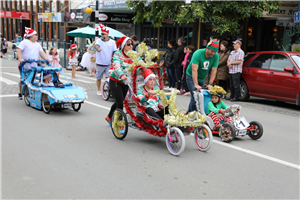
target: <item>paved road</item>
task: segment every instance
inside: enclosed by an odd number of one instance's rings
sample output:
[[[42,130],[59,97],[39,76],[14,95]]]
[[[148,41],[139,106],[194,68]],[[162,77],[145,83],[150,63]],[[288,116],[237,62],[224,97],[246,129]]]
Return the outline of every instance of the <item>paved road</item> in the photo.
[[[205,153],[198,151],[192,136],[186,136],[186,149],[178,158],[169,154],[166,147],[164,138],[155,137],[146,133],[130,129],[127,137],[122,141],[115,139],[109,127],[104,119],[113,101],[103,101],[96,93],[94,81],[84,72],[78,72],[81,77],[73,82],[87,89],[89,98],[78,113],[68,109],[60,111],[53,111],[48,115],[43,112],[27,106],[16,98],[18,87],[14,84],[10,85],[8,80],[18,82],[18,71],[7,61],[1,64],[1,88],[2,119],[2,199],[36,198],[41,199],[106,199],[110,198],[119,199],[166,198],[179,199],[299,199],[299,109],[292,104],[280,103],[274,101],[254,98],[247,102],[239,102],[242,107],[242,113],[248,121],[256,120],[262,122],[264,129],[264,135],[260,140],[254,141],[247,137],[239,138],[229,144],[221,142],[218,137],[214,137],[214,142],[210,150]],[[190,98],[178,95],[178,99],[186,108]],[[233,103],[226,101],[229,106]],[[68,77],[71,72],[66,72]]]

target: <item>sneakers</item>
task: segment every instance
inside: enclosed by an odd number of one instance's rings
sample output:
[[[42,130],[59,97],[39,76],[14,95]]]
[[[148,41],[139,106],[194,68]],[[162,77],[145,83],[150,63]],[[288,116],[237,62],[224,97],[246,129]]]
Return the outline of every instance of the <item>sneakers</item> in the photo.
[[[24,99],[22,97],[22,94],[20,93],[18,93],[18,99],[20,100]]]
[[[97,95],[100,96],[102,95],[101,91],[97,91]]]
[[[105,119],[109,124],[110,128],[112,126],[111,123],[112,125],[111,119],[111,117],[110,119],[107,115],[105,118]]]

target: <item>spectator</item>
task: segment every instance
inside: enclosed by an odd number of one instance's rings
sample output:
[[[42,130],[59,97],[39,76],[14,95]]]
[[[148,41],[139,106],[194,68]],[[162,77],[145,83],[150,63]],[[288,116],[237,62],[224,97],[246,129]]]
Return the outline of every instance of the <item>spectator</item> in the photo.
[[[18,35],[20,34],[16,33],[15,36],[15,42],[13,39],[12,43],[16,42],[15,43],[14,45],[13,43],[13,51],[14,59],[16,59],[17,58],[16,53],[17,47],[22,40],[22,37]]]
[[[217,52],[219,48],[219,42],[216,40],[212,40],[210,37],[210,43],[209,41],[205,49],[200,49],[196,51],[195,52],[192,57],[191,61],[187,68],[186,73],[186,81],[188,86],[191,93],[191,97],[188,112],[195,111],[196,109],[196,104],[193,92],[195,88],[199,91],[200,91],[204,85],[204,81],[210,69],[212,68],[210,77],[209,82],[208,89],[209,89],[213,86],[213,82],[216,76],[217,69],[219,60],[219,56]]]
[[[60,59],[59,54],[57,48],[53,47],[51,47],[49,53],[48,58],[50,59],[50,63],[52,67],[57,67],[62,68],[62,66],[60,64]],[[57,73],[57,77],[59,78],[59,73]]]
[[[171,89],[175,87],[175,78],[174,63],[175,47],[175,41],[173,40],[169,40],[168,43],[168,47],[167,52],[166,52],[163,57],[165,59],[160,62],[160,66],[165,65],[165,66],[167,70],[168,79],[169,85],[169,89]]]
[[[132,35],[131,38],[131,39],[133,42],[133,46],[132,50],[136,51],[137,53],[138,51],[138,46],[140,43],[138,40],[136,35]]]
[[[5,50],[5,45],[3,37],[1,37],[0,40],[0,58],[3,58],[4,48]]]
[[[80,53],[80,52],[77,51],[77,47],[76,44],[72,44],[70,47],[70,49],[68,55],[69,61],[69,65],[73,66],[72,67],[72,79],[75,79],[75,74],[77,70],[78,62],[78,57]]]
[[[183,50],[184,50],[185,39],[181,37],[181,38],[178,39],[178,47],[175,52],[174,59],[174,64],[176,72],[177,82],[177,90],[181,91],[181,80],[183,73],[183,69],[182,62],[184,59],[184,55],[185,55]]]
[[[234,47],[234,50],[231,52],[229,57],[227,61],[227,64],[229,68],[229,72],[230,90],[231,92],[230,97],[230,101],[235,101],[239,100],[240,94],[241,96],[240,89],[240,80],[242,72],[243,61],[244,57],[244,51],[240,48],[242,44],[242,42],[238,40],[237,40],[233,43]]]
[[[87,49],[87,52],[83,54],[82,60],[80,65],[87,69],[90,74],[90,76],[95,75],[96,75],[96,51],[97,51],[95,47],[95,40],[92,44],[91,43]]]
[[[184,90],[184,91],[181,92],[181,94],[186,95],[190,95],[190,92],[188,86],[186,82],[186,71],[187,67],[189,64],[191,60],[193,53],[195,49],[196,48],[192,45],[189,45],[185,47],[186,51],[185,60],[184,58],[183,65],[183,75],[182,82]]]
[[[229,69],[227,65],[227,61],[230,54],[230,50],[228,48],[228,43],[227,41],[223,41],[220,43],[219,60],[219,64],[218,66],[216,78],[219,82],[219,86],[221,86],[227,93],[227,87],[228,83],[227,81],[229,77]]]
[[[100,27],[101,31],[101,38],[96,41],[96,51],[97,49],[96,56],[96,69],[97,89],[97,95],[102,95],[100,90],[101,86],[101,80],[105,72],[106,80],[109,76],[109,68],[111,67],[112,59],[114,52],[117,50],[116,47],[115,41],[110,39],[109,36],[109,30],[103,25],[101,24],[98,26],[98,30]]]

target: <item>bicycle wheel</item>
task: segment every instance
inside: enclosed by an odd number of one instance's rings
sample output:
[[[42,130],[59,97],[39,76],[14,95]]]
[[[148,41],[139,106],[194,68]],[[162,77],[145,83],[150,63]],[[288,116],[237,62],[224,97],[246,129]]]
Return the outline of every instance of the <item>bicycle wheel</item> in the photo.
[[[251,127],[252,125],[253,127],[253,129],[249,129],[248,131],[248,135],[251,139],[256,140],[262,137],[263,133],[263,126],[261,125],[262,124],[256,121],[252,121],[249,123]]]
[[[110,97],[111,94],[110,93],[109,84],[108,86],[108,81],[105,81],[102,87],[102,96],[105,101],[107,101]]]
[[[79,111],[81,107],[81,103],[73,103],[72,106],[73,110],[77,112]]]
[[[121,109],[116,109],[113,114],[112,117],[112,124],[111,128],[114,135],[117,139],[122,140],[126,137],[128,130],[128,123],[126,115]]]
[[[50,110],[51,112],[51,107],[49,98],[47,94],[42,94],[41,101],[43,111],[47,114],[49,114]]]
[[[209,150],[212,144],[213,140],[213,138],[212,133],[210,129],[207,125],[203,124],[202,126],[196,128],[195,133],[194,135],[196,144],[198,147],[200,151],[204,151],[204,152]]]
[[[176,127],[172,127],[171,129],[170,127],[170,132],[167,133],[166,138],[166,145],[169,151],[172,155],[176,155],[176,156],[180,154],[184,151],[185,147],[185,138],[181,130]]]
[[[25,85],[23,89],[24,99],[25,104],[28,106],[30,106],[30,95],[29,90],[27,85]]]

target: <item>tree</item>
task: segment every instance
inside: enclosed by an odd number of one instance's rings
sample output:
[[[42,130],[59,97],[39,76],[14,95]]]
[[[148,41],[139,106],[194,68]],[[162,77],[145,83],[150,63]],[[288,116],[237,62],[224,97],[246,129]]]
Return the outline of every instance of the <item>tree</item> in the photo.
[[[244,1],[217,1],[213,0],[207,1],[193,1],[189,4],[186,4],[185,1],[153,1],[150,2],[142,1],[126,1],[127,7],[131,9],[135,14],[133,21],[135,24],[140,23],[147,19],[152,21],[152,25],[156,28],[161,27],[164,20],[168,18],[173,19],[175,23],[181,24],[186,23],[191,23],[200,21],[205,22],[208,26],[212,27],[212,31],[222,34],[225,32],[229,32],[233,34],[238,33],[239,29],[239,22],[251,16],[253,16],[257,18],[262,17],[264,11],[274,12],[280,4],[280,1],[258,1],[254,0]]]

